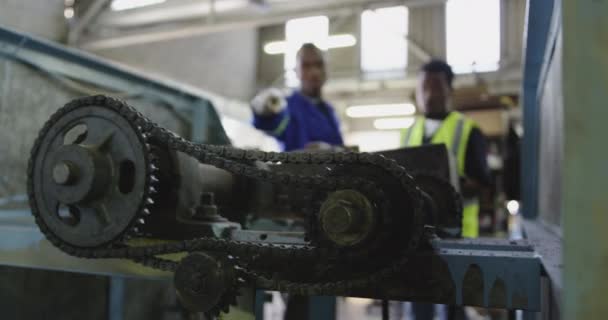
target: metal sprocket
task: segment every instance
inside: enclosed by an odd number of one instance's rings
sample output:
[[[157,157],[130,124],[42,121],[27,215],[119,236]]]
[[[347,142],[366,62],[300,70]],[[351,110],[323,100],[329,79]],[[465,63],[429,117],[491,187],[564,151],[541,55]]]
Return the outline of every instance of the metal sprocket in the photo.
[[[36,222],[48,239],[60,248],[70,247],[94,249],[120,243],[124,236],[137,231],[138,224],[143,223],[142,214],[146,212],[146,206],[153,203],[152,197],[155,168],[146,135],[116,109],[109,108],[100,97],[91,97],[73,101],[57,111],[45,124],[33,146],[28,167],[28,195]]]

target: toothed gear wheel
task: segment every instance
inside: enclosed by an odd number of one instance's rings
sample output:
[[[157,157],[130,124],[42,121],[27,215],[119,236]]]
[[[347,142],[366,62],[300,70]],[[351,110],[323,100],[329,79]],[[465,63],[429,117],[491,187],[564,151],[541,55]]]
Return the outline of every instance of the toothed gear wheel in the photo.
[[[181,260],[176,268],[174,278],[174,282],[178,297],[183,305],[190,310],[203,312],[209,317],[216,317],[222,312],[227,313],[231,304],[236,304],[236,298],[239,282],[234,264],[231,260],[231,257],[223,257],[201,252],[194,252]]]
[[[40,228],[49,240],[65,251],[74,248],[89,249],[103,247],[122,241],[125,237],[137,232],[149,205],[153,204],[152,196],[155,167],[152,162],[153,156],[147,143],[147,135],[124,116],[122,110],[125,106],[119,103],[110,104],[102,97],[90,97],[73,101],[57,111],[44,126],[33,146],[28,169],[28,192],[33,214]]]

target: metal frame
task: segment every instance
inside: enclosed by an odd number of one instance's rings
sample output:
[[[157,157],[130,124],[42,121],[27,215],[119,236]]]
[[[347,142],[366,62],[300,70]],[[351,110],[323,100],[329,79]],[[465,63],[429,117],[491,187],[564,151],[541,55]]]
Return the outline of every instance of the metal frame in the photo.
[[[522,168],[521,191],[523,204],[524,226],[525,236],[534,246],[539,255],[545,280],[542,312],[540,316],[544,319],[559,319],[562,294],[562,235],[559,227],[546,224],[539,217],[539,151],[541,137],[540,124],[541,119],[540,100],[542,96],[547,75],[555,51],[555,47],[561,27],[561,1],[557,0],[545,1],[535,1],[529,0],[527,8],[526,35],[524,53],[524,80],[522,89],[523,95],[522,104],[524,119],[524,134],[522,146]],[[537,319],[538,317],[532,314],[525,314],[525,319]]]
[[[553,10],[553,0],[548,1],[528,1],[527,11],[525,48],[524,53],[525,59],[524,66],[523,93],[522,104],[524,124],[524,135],[522,143],[522,169],[521,190],[524,216],[530,219],[536,217],[538,212],[538,158],[540,117],[538,103],[538,96],[539,86],[548,40],[547,42]]]
[[[420,301],[445,304],[468,305],[539,311],[541,307],[541,264],[539,256],[528,242],[490,239],[476,239],[472,240],[435,240],[431,242],[433,250],[420,253],[412,257],[412,269],[404,270],[404,273],[393,279],[389,279],[380,286],[389,294],[385,298],[396,300]],[[123,260],[89,260],[76,258],[63,253],[47,241],[39,231],[28,211],[16,211],[11,214],[4,213],[0,220],[0,264],[19,267],[53,270],[112,276],[170,280],[173,274],[154,270]],[[296,232],[269,232],[234,230],[227,229],[231,239],[264,243],[304,244],[304,234]],[[362,290],[349,294],[353,296],[377,298],[374,291]],[[274,288],[257,288],[271,290]]]
[[[533,311],[541,311],[541,264],[540,257],[531,244],[524,240],[515,241],[511,240],[482,238],[478,239],[443,240],[437,239],[431,241],[432,250],[419,252],[412,257],[412,268],[395,278],[388,279],[380,286],[388,296],[378,297],[376,290],[350,292],[350,296],[373,298],[385,298],[391,300],[417,301],[441,304],[466,305],[495,308],[522,309]],[[237,230],[231,233],[231,239],[261,243],[304,244],[304,234],[297,232],[270,232]],[[271,290],[276,288],[257,288]]]

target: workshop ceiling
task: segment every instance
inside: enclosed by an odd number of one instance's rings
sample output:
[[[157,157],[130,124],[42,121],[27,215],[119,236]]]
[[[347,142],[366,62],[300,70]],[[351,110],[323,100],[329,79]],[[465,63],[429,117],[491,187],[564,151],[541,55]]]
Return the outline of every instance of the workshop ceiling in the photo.
[[[340,16],[353,14],[369,8],[394,5],[423,6],[445,2],[445,0],[300,0],[82,0],[83,10],[78,10],[78,15],[83,18],[92,18],[80,21],[86,31],[73,38],[71,42],[83,48],[91,50],[109,48],[177,38],[183,38],[208,33],[241,28],[253,28],[267,25],[278,24],[293,18],[317,15]]]

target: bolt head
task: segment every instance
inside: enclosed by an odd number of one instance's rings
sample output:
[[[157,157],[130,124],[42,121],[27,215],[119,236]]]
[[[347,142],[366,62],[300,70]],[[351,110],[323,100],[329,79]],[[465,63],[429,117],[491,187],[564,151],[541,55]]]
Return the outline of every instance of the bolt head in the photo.
[[[73,166],[69,162],[65,161],[61,161],[54,166],[52,174],[54,182],[61,185],[65,185],[69,184],[74,181],[75,177],[75,170]]]
[[[324,229],[328,232],[336,234],[343,233],[349,231],[353,226],[354,218],[354,214],[353,209],[344,203],[339,203],[327,209],[323,214],[322,221]]]

